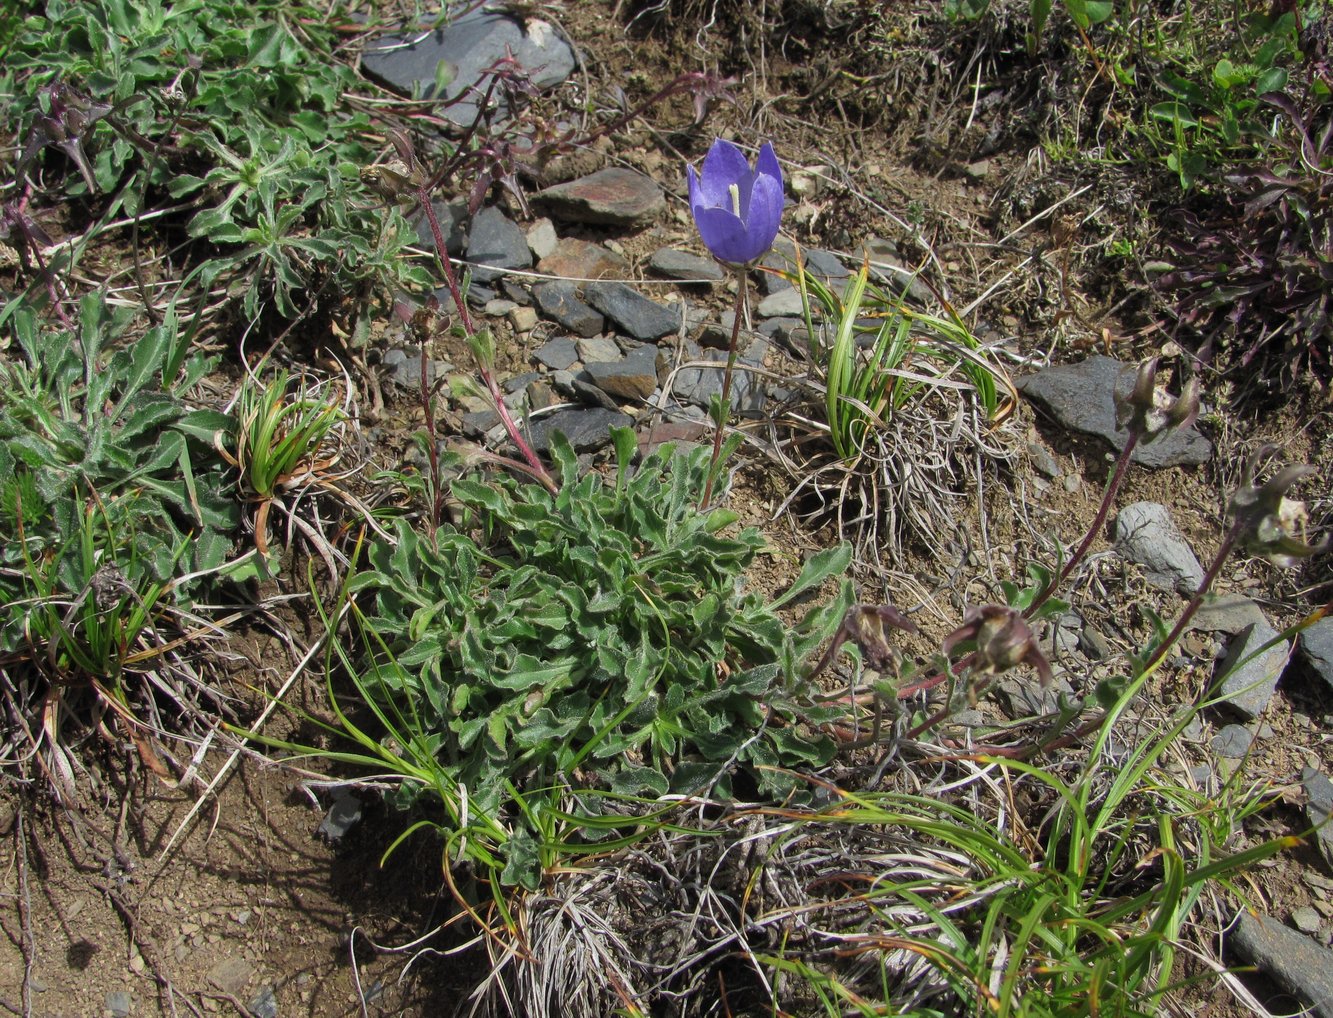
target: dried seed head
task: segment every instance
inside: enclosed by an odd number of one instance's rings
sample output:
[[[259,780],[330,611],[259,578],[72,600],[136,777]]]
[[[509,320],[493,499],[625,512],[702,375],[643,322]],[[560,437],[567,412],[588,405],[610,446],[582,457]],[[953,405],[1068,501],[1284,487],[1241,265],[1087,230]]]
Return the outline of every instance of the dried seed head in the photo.
[[[1181,394],[1174,398],[1156,384],[1159,359],[1154,357],[1140,364],[1133,387],[1127,395],[1116,393],[1116,414],[1118,426],[1138,435],[1140,440],[1146,443],[1173,429],[1186,427],[1196,419],[1199,411],[1199,386],[1196,378],[1192,377],[1183,384]]]
[[[1310,466],[1290,465],[1281,469],[1264,484],[1256,486],[1255,477],[1260,464],[1277,451],[1275,446],[1267,445],[1260,448],[1246,464],[1240,485],[1230,503],[1228,513],[1235,521],[1239,531],[1239,545],[1248,551],[1266,557],[1278,567],[1286,567],[1327,549],[1329,542],[1327,535],[1313,544],[1307,538],[1308,513],[1304,501],[1286,498],[1286,494],[1298,480],[1315,472]]]
[[[1007,671],[1021,664],[1027,664],[1035,668],[1043,685],[1053,682],[1051,666],[1042,652],[1030,627],[1020,613],[1008,607],[996,605],[986,605],[968,610],[963,625],[947,636],[941,645],[946,656],[958,645],[965,642],[974,642],[977,667],[979,671],[993,673]]]

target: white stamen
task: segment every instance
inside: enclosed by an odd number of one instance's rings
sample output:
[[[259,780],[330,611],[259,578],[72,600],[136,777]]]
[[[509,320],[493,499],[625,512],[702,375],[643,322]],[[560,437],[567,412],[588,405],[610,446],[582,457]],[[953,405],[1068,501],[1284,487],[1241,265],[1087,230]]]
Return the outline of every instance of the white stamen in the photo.
[[[740,199],[739,188],[737,184],[733,183],[727,186],[732,200],[733,214],[739,218],[741,214]]]

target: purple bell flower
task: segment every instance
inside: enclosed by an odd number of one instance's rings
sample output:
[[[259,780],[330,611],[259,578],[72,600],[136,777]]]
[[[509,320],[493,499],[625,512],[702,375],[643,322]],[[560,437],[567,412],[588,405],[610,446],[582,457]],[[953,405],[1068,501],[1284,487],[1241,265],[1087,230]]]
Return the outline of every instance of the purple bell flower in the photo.
[[[771,144],[763,144],[754,169],[740,149],[725,140],[716,139],[705,157],[701,172],[697,174],[693,166],[686,166],[691,209],[697,229],[706,247],[719,261],[737,265],[752,264],[770,249],[777,235],[783,210],[784,196],[782,173]]]

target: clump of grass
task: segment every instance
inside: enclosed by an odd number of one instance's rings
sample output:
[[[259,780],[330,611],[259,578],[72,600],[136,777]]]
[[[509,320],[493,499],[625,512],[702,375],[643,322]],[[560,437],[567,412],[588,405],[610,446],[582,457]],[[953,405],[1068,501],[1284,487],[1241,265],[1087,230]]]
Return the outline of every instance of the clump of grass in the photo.
[[[787,275],[802,293],[809,359],[814,370],[808,384],[818,403],[802,405],[788,415],[793,437],[779,447],[796,483],[787,504],[818,515],[833,514],[841,534],[851,539],[868,561],[877,561],[880,553],[897,554],[911,538],[929,542],[952,530],[953,505],[982,484],[976,465],[978,449],[990,461],[1003,461],[1011,455],[1002,425],[1016,398],[1011,382],[951,308],[936,316],[910,307],[904,296],[870,281],[870,266],[862,265],[839,294],[799,266]]]

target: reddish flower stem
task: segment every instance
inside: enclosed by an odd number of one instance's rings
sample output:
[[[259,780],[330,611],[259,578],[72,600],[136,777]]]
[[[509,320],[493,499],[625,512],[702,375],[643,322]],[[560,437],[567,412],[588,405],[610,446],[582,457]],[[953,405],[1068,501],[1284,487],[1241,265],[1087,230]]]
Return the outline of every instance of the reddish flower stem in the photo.
[[[730,415],[730,396],[734,367],[737,359],[740,328],[747,307],[748,291],[747,267],[735,268],[738,286],[733,325],[730,339],[728,358],[725,366],[712,452],[704,492],[699,504],[699,512],[706,511],[710,505],[714,484],[718,469],[725,424]]]

